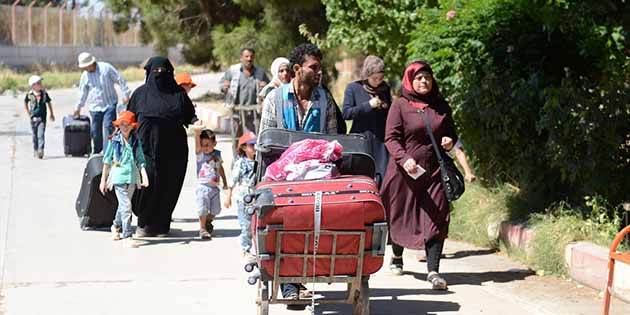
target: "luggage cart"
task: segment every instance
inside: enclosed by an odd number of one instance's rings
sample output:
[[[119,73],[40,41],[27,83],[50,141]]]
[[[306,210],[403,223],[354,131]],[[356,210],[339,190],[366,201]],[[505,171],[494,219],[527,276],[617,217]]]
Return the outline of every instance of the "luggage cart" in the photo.
[[[388,229],[386,222],[377,222],[363,230],[354,231],[322,230],[312,230],[302,231],[284,230],[282,225],[267,225],[265,229],[256,229],[255,236],[257,253],[255,262],[245,264],[245,270],[252,273],[248,280],[249,284],[257,286],[257,315],[269,315],[269,304],[300,305],[323,304],[352,304],[353,315],[369,315],[370,310],[369,275],[363,275],[364,259],[365,255],[384,256],[387,240]],[[281,284],[287,283],[347,283],[346,297],[339,299],[323,298],[317,299],[290,299],[278,298]],[[282,246],[284,237],[291,235],[300,235],[304,237],[304,242],[302,253],[291,253],[283,252]],[[302,259],[301,271],[299,275],[291,276],[281,276],[281,265],[285,258],[295,258]],[[358,237],[357,253],[349,254],[337,254],[338,237]],[[356,270],[355,274],[335,275],[336,263],[338,259],[352,259],[356,264]],[[317,246],[319,238],[325,236],[332,238],[331,252],[327,254],[318,253]],[[330,259],[330,268],[327,275],[317,275],[314,270],[318,260]],[[247,212],[259,217],[265,215],[266,209],[255,205],[251,197],[244,200],[250,205]],[[270,253],[265,247],[265,239],[272,232],[276,232],[275,247],[275,253]],[[269,205],[270,196],[263,193],[259,195],[260,203]],[[272,274],[263,267],[265,261],[273,260],[273,270]],[[369,240],[372,244],[371,249],[366,250],[365,245]],[[367,240],[369,229],[372,233],[371,239]]]
[[[320,235],[329,235],[333,237],[333,254],[314,254],[307,252],[314,236],[314,231],[278,231],[276,242],[276,251],[275,257],[259,257],[259,259],[274,259],[274,277],[261,277],[258,286],[257,306],[259,315],[268,315],[270,304],[301,305],[308,305],[312,304],[312,299],[302,299],[294,300],[277,298],[281,284],[290,283],[347,283],[346,297],[342,299],[316,299],[316,304],[353,304],[353,315],[368,315],[370,306],[369,301],[369,276],[362,276],[363,262],[363,250],[356,254],[344,255],[335,253],[337,238],[341,235],[352,235],[360,237],[359,248],[363,248],[365,243],[366,231],[334,231],[322,230]],[[304,254],[297,254],[282,253],[281,246],[283,236],[288,234],[300,234],[305,236]],[[281,260],[286,257],[295,257],[303,259],[302,275],[292,277],[280,276],[280,268]],[[315,260],[319,258],[331,258],[330,271],[329,276],[308,276],[308,262],[310,258]],[[339,258],[346,258],[357,259],[357,270],[356,274],[349,276],[334,275],[335,261]]]
[[[248,280],[249,284],[257,286],[257,315],[268,315],[270,304],[298,305],[325,304],[352,304],[352,315],[369,315],[370,307],[369,274],[363,274],[364,268],[368,263],[365,258],[384,257],[388,234],[387,223],[383,221],[365,225],[363,230],[332,230],[316,228],[312,230],[284,230],[283,225],[269,224],[263,229],[255,228],[254,236],[256,251],[256,261],[245,264],[245,271],[252,273]],[[375,174],[375,164],[371,152],[371,144],[364,136],[355,134],[343,135],[334,135],[310,134],[273,128],[269,128],[260,133],[258,137],[256,164],[256,182],[261,182],[266,166],[278,158],[291,143],[310,138],[340,141],[344,147],[342,174],[355,175],[363,175],[373,179]],[[324,284],[345,283],[347,287],[344,298],[338,299],[327,298],[289,299],[279,298],[281,283],[319,283]],[[257,191],[252,195],[244,197],[247,213],[259,219],[265,216],[276,204],[274,195],[269,191]],[[356,252],[342,254],[338,252],[339,237],[358,237],[358,247]],[[304,236],[304,245],[291,253],[283,252],[282,246],[283,238],[298,235]],[[281,275],[281,266],[286,258],[302,259],[301,271],[288,276]],[[356,264],[356,272],[340,275],[335,273],[340,258]],[[320,236],[332,238],[331,250],[327,253],[317,253],[317,244]],[[272,233],[276,233],[275,251],[268,251],[265,247],[265,238]],[[330,269],[325,272],[314,268],[318,261],[330,260]],[[273,261],[272,270],[266,270],[263,265],[270,266],[269,261]],[[371,241],[371,248],[366,250],[365,245]]]

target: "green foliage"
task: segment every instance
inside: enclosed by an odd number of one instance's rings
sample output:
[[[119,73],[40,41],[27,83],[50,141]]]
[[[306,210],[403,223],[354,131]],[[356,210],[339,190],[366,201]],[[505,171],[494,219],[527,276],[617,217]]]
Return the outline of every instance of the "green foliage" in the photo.
[[[118,17],[117,30],[124,30],[124,24],[140,22],[142,27],[142,39],[144,43],[153,43],[160,54],[166,54],[167,49],[182,43],[184,56],[197,64],[206,63],[211,60],[212,43],[209,35],[212,28],[216,25],[227,25],[238,23],[241,17],[249,17],[253,15],[243,11],[235,2],[226,0],[221,1],[207,0],[193,1],[171,0],[162,1],[142,0],[107,0],[107,5]]]
[[[449,237],[460,240],[480,246],[490,248],[498,248],[498,234],[501,222],[506,220],[509,216],[508,209],[508,204],[511,196],[515,194],[516,190],[509,185],[505,185],[495,188],[490,189],[485,187],[478,183],[472,183],[466,185],[466,193],[458,200],[453,204],[453,208],[451,214],[451,224],[449,233]]]
[[[578,204],[583,196],[602,195],[616,205],[628,197],[626,189],[630,184],[630,108],[630,69],[628,19],[629,3],[621,1],[590,2],[575,0],[558,1],[502,0],[482,0],[474,1],[452,0],[440,2],[440,8],[425,9],[408,46],[409,60],[424,59],[433,64],[440,87],[453,106],[460,133],[474,157],[482,176],[489,179],[517,183],[526,198],[540,208],[554,200],[566,200]],[[449,20],[446,12],[454,9],[458,14]]]
[[[256,1],[250,0],[219,1],[207,0],[193,2],[178,0],[172,0],[156,2],[149,0],[107,0],[113,11],[120,14],[117,29],[124,29],[124,25],[138,21],[142,22],[143,42],[155,44],[159,52],[165,53],[167,48],[179,44],[183,44],[183,54],[188,63],[197,64],[213,63],[215,67],[227,65],[238,62],[240,47],[249,46],[256,48],[257,63],[267,68],[275,57],[288,54],[295,45],[305,41],[298,31],[298,25],[303,24],[320,33],[326,30],[328,24],[325,19],[324,8],[320,2],[313,0],[294,2],[275,0]]]
[[[410,36],[416,24],[422,20],[425,8],[435,6],[437,1],[423,0],[390,0],[386,1],[364,0],[322,0],[326,7],[326,16],[330,24],[324,43],[329,47],[335,47],[342,45],[354,52],[365,54],[373,54],[383,57],[390,77],[399,77],[407,61],[405,45],[410,41]]]
[[[225,66],[239,62],[239,50],[245,46],[253,47],[256,51],[256,63],[267,68],[276,57],[283,56],[288,57],[292,49],[307,39],[299,33],[299,25],[308,25],[309,28],[320,31],[325,30],[327,26],[324,14],[324,9],[319,1],[305,1],[298,3],[291,3],[283,1],[271,1],[255,2],[262,6],[261,13],[254,19],[242,19],[238,25],[233,26],[229,25],[216,27],[212,31],[212,39],[216,44],[213,50],[216,63]],[[241,5],[245,5],[248,1],[241,0]],[[252,8],[252,3],[248,8]]]
[[[572,242],[586,240],[605,247],[609,247],[617,232],[621,222],[621,217],[618,212],[611,211],[613,207],[600,196],[586,197],[584,205],[587,210],[583,212],[577,211],[564,202],[556,203],[543,214],[533,214],[528,222],[534,228],[536,233],[529,246],[529,254],[526,261],[535,269],[555,274],[565,274],[564,252],[567,245]]]

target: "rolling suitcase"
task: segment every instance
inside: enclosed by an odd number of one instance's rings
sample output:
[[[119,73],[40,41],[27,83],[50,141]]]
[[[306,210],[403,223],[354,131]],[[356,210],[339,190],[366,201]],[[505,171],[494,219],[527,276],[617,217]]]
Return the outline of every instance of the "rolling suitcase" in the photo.
[[[99,186],[101,178],[103,165],[103,155],[95,155],[89,158],[84,172],[80,190],[75,206],[81,229],[99,228],[110,227],[113,222],[118,205],[117,199],[113,191],[108,191],[105,197],[99,190]]]
[[[336,275],[355,275],[359,269],[363,275],[373,274],[381,268],[387,240],[387,225],[383,206],[374,179],[362,176],[343,176],[337,179],[284,182],[262,182],[257,185],[255,197],[250,213],[255,212],[252,221],[254,240],[262,271],[266,278],[272,278],[275,272],[284,277]],[[317,259],[315,274],[313,274],[313,258],[291,257],[289,255],[312,254],[314,249],[313,232],[316,225],[321,232],[319,237],[317,254],[330,256]],[[280,247],[283,256],[276,267],[275,255]],[[364,255],[361,268],[356,255]],[[319,216],[314,214],[319,207]]]
[[[90,119],[86,116],[80,116],[77,118],[71,115],[63,117],[64,140],[63,138],[64,150],[64,154],[67,156],[85,156],[90,154],[92,150],[91,148]]]
[[[375,172],[375,163],[372,153],[372,144],[366,136],[359,134],[344,134],[330,135],[318,133],[308,133],[275,128],[270,128],[262,131],[257,138],[257,170],[256,175],[258,180],[261,180],[268,165],[276,161],[285,150],[293,143],[306,139],[321,139],[330,141],[337,140],[343,147],[343,155],[339,170],[342,175],[362,175],[372,178],[379,177]]]

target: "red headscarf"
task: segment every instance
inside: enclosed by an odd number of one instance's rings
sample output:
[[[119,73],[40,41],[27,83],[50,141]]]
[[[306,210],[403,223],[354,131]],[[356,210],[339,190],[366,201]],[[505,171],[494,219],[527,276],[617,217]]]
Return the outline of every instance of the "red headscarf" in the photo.
[[[437,83],[433,77],[433,72],[429,64],[423,61],[415,61],[408,66],[405,70],[402,81],[402,94],[404,98],[408,100],[410,105],[419,109],[423,109],[429,106],[435,107],[444,104],[445,101],[440,92]],[[432,89],[428,94],[422,95],[418,93],[413,89],[413,85],[412,83],[419,71],[425,71],[432,75]]]

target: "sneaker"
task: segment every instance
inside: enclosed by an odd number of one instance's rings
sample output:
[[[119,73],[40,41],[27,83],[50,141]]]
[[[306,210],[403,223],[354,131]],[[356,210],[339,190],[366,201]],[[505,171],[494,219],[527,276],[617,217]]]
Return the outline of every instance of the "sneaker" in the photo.
[[[200,230],[199,234],[199,238],[202,240],[211,240],[211,235],[205,230]]]
[[[446,290],[448,289],[446,280],[439,275],[439,273],[435,272],[430,272],[427,276],[427,281],[431,283],[432,285],[432,289],[435,290]]]
[[[403,274],[403,262],[402,258],[392,258],[391,262],[389,267],[392,274],[392,275],[397,276],[399,276]]]
[[[130,237],[123,239],[123,244],[125,248],[138,248],[139,246],[138,242],[131,237]]]
[[[112,226],[111,229],[112,240],[116,241],[121,240],[120,231],[118,227],[114,226]]]

